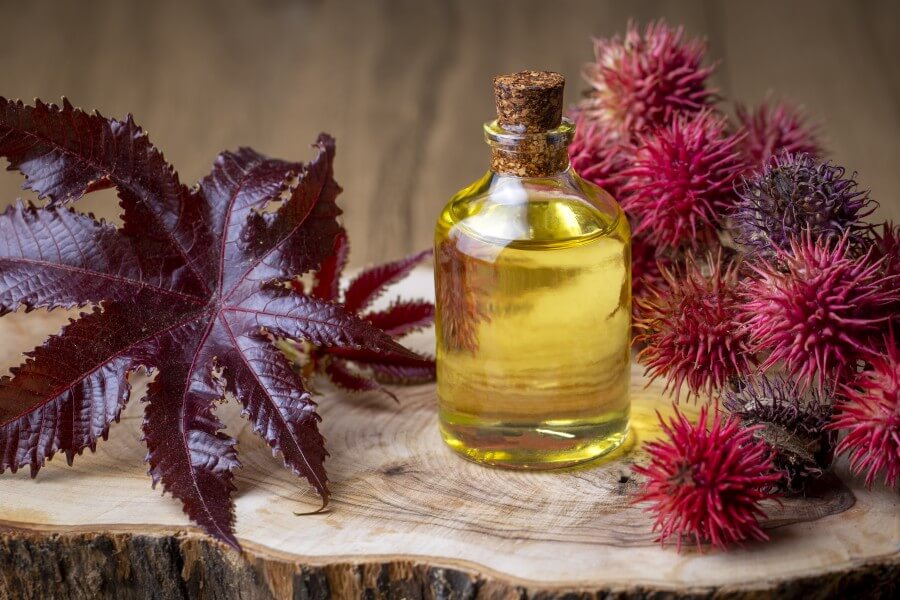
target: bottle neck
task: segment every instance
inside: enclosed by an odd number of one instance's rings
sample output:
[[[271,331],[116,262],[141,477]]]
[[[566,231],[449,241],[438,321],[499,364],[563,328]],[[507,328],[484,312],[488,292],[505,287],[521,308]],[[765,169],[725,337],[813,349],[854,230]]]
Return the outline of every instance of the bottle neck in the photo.
[[[562,173],[568,168],[569,162],[567,148],[574,134],[575,126],[570,120],[564,119],[560,126],[551,130],[540,132],[519,133],[502,128],[496,121],[487,123],[484,127],[486,140],[491,147],[491,170],[497,174],[521,177],[549,177]]]

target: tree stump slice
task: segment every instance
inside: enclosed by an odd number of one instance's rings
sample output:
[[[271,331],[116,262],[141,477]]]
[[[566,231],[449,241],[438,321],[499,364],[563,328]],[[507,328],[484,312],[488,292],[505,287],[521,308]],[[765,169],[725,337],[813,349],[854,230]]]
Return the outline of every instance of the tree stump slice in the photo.
[[[641,444],[659,434],[654,411],[671,412],[670,400],[658,384],[648,385],[637,366],[632,374],[633,430],[626,447],[588,466],[560,472],[513,472],[480,467],[456,456],[442,444],[437,428],[434,385],[396,388],[400,406],[378,394],[349,395],[321,386],[320,411],[331,457],[327,464],[333,499],[325,513],[297,515],[320,507],[315,493],[283,467],[241,417],[234,400],[221,406],[218,411],[238,441],[243,468],[236,473],[237,534],[244,547],[243,556],[208,538],[190,524],[176,500],[151,490],[140,437],[142,380],[139,376],[124,416],[93,455],[79,456],[71,468],[58,456],[33,481],[27,472],[0,475],[0,598],[161,598],[722,598],[897,598],[900,568],[900,504],[896,492],[880,486],[868,491],[839,462],[832,477],[807,496],[768,505],[766,528],[773,540],[729,551],[660,549],[650,528],[650,517],[630,501],[639,483],[629,467],[642,459]],[[0,369],[21,363],[21,350],[37,345],[71,314],[15,313],[0,320]],[[432,297],[431,272],[421,269],[395,290],[408,297]],[[426,350],[434,345],[432,332],[411,337],[410,344]]]

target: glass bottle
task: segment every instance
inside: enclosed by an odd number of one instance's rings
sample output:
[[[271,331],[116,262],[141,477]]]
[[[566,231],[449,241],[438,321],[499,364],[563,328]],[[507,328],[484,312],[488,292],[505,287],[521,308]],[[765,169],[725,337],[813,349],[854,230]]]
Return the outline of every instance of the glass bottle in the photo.
[[[580,178],[569,165],[567,147],[575,131],[572,121],[562,119],[564,80],[560,74],[530,71],[494,78],[498,119],[483,126],[491,152],[491,168],[482,178],[451,197],[436,225],[435,248],[437,367],[440,427],[443,439],[457,453],[479,463],[512,468],[546,469],[579,464],[609,452],[624,442],[628,430],[631,314],[631,248],[628,221],[613,198],[604,190]]]

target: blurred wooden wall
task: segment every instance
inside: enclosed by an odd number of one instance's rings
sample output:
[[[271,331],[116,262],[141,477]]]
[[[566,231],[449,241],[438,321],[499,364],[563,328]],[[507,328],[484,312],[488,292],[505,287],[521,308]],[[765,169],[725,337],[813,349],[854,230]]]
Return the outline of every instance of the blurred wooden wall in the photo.
[[[900,220],[900,4],[892,1],[652,1],[574,0],[557,2],[482,0],[301,1],[273,0],[211,2],[95,0],[68,2],[0,0],[0,96],[54,100],[65,94],[78,106],[121,117],[130,110],[189,183],[205,175],[218,151],[246,144],[274,156],[299,159],[309,156],[308,145],[322,129],[338,139],[337,176],[345,190],[342,200],[354,248],[352,263],[382,260],[430,245],[434,216],[452,192],[479,176],[488,164],[480,126],[492,114],[491,76],[530,67],[557,70],[568,76],[570,101],[584,87],[578,72],[592,54],[591,36],[607,36],[622,30],[630,17],[642,22],[661,17],[709,38],[710,56],[722,59],[714,81],[725,96],[756,103],[770,90],[806,106],[813,118],[823,123],[827,144],[835,160],[856,171],[882,205],[877,216]],[[106,192],[82,203],[82,208],[114,218],[114,195]],[[18,174],[0,176],[0,206],[22,195]]]

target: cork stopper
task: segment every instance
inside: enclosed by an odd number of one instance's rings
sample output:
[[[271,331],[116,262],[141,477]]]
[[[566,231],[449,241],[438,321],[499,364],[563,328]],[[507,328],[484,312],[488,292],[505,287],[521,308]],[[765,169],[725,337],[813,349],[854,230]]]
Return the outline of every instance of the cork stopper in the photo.
[[[494,172],[522,177],[541,177],[550,176],[567,168],[569,161],[566,148],[574,131],[571,122],[562,120],[563,96],[565,80],[563,76],[555,72],[525,71],[513,74],[494,77],[494,86],[498,118],[496,122],[485,124],[486,137],[491,146],[491,167]]]
[[[499,125],[505,129],[516,132],[536,132],[547,131],[557,128],[562,122],[563,96],[565,80],[563,76],[555,72],[539,71],[523,71],[515,74],[496,76],[493,81]]]

